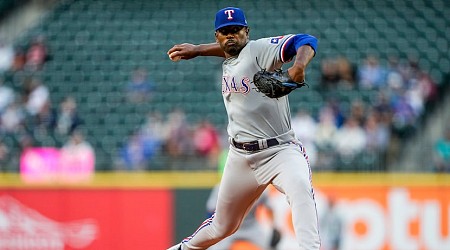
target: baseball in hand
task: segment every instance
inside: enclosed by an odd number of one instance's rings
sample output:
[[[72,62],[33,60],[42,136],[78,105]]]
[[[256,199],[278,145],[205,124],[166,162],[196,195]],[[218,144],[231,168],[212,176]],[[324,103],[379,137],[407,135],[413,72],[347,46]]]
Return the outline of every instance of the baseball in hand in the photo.
[[[169,56],[169,57],[172,61],[177,62],[181,60],[181,56],[176,56],[172,55],[175,53],[173,51]]]

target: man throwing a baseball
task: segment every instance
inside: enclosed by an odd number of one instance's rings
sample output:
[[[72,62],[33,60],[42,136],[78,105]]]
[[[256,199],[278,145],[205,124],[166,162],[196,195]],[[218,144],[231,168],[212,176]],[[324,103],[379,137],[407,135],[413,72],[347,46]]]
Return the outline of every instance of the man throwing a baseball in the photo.
[[[317,51],[317,38],[307,34],[292,34],[249,41],[249,29],[243,10],[233,7],[218,10],[215,20],[215,35],[216,43],[195,45],[186,43],[173,46],[167,53],[173,61],[181,59],[187,60],[200,56],[213,56],[224,57],[222,83],[222,94],[228,117],[228,129],[230,148],[219,190],[216,212],[209,218],[190,236],[168,250],[183,250],[206,249],[235,232],[251,207],[267,186],[271,184],[285,194],[292,211],[292,221],[300,249],[311,250],[320,248],[320,242],[314,192],[311,180],[311,171],[305,149],[292,131],[288,94],[291,90],[303,86],[306,68]],[[281,71],[281,65],[295,58],[293,65],[286,71]]]

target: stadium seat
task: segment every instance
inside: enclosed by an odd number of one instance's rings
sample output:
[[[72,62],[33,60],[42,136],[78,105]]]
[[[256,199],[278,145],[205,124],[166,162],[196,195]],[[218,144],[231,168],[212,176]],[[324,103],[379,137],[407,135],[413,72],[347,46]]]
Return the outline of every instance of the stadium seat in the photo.
[[[220,73],[222,59],[210,58],[172,63],[165,53],[173,44],[182,42],[205,43],[214,41],[213,19],[215,11],[225,5],[227,1],[138,1],[80,0],[63,2],[35,27],[18,40],[16,45],[25,45],[33,35],[42,32],[47,36],[52,58],[43,69],[42,78],[51,91],[52,99],[57,105],[66,95],[74,95],[78,101],[80,114],[88,126],[88,132],[98,154],[97,168],[103,170],[110,169],[118,146],[128,132],[141,124],[149,111],[156,111],[166,114],[176,107],[184,107],[192,122],[206,117],[218,126],[225,127],[227,120],[221,96]],[[251,38],[279,35],[286,33],[312,33],[320,39],[319,51],[308,72],[308,82],[312,83],[310,89],[302,89],[289,96],[292,110],[307,107],[315,116],[330,95],[342,100],[345,106],[357,97],[369,104],[373,104],[377,95],[372,91],[339,91],[331,94],[317,91],[320,80],[319,59],[344,54],[354,63],[360,63],[368,53],[378,52],[383,58],[393,54],[406,56],[413,52],[420,56],[422,64],[438,79],[440,71],[447,71],[450,63],[448,58],[449,20],[445,1],[397,1],[393,0],[345,1],[276,1],[264,0],[259,2],[249,1],[241,2],[240,7],[246,10],[251,30]],[[148,104],[127,104],[123,91],[133,69],[143,65],[156,85],[154,97]],[[13,85],[19,91],[26,74],[18,72],[13,76]],[[57,138],[37,137],[42,145],[55,145],[61,143]],[[364,162],[372,162],[366,157]]]

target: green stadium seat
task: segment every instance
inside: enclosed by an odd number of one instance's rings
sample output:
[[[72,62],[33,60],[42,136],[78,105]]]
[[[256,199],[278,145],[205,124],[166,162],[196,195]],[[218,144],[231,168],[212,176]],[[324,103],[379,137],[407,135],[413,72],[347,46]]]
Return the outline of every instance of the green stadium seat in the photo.
[[[53,59],[45,65],[42,76],[46,85],[50,88],[53,101],[57,103],[68,94],[74,95],[79,103],[79,109],[97,153],[97,170],[111,169],[118,145],[131,130],[142,124],[148,112],[156,111],[166,114],[176,107],[185,107],[189,120],[196,121],[206,117],[218,126],[225,127],[227,121],[221,94],[220,71],[222,60],[215,58],[204,58],[193,61],[185,61],[175,64],[168,59],[166,52],[173,44],[182,42],[205,43],[214,41],[213,17],[216,10],[228,5],[228,1],[140,1],[81,0],[62,3],[38,25],[27,33],[17,44],[25,44],[32,35],[42,31],[47,36]],[[413,52],[421,57],[423,65],[430,68],[438,80],[440,71],[448,71],[450,60],[444,56],[448,54],[448,47],[450,19],[446,18],[448,7],[445,1],[439,0],[429,2],[419,1],[372,0],[368,1],[274,1],[265,0],[256,2],[248,1],[239,3],[246,11],[251,29],[251,38],[301,32],[311,33],[319,38],[320,44],[317,59],[345,54],[352,62],[359,63],[369,53],[378,53],[383,57],[395,54],[403,57]],[[315,91],[320,81],[319,62],[314,60],[308,72],[308,80],[311,84],[311,89],[302,89],[289,96],[292,110],[306,108],[316,114],[329,97],[326,93]],[[154,98],[146,104],[130,104],[125,101],[123,91],[133,69],[144,65],[156,86]],[[374,103],[377,94],[370,91],[350,92],[342,90],[329,95],[342,99],[347,107],[356,97],[368,103]],[[57,138],[39,137],[41,144],[57,145],[62,142]],[[14,87],[19,90],[26,74],[18,73],[14,75]],[[378,164],[365,155],[361,161],[366,162],[363,168],[367,169]]]

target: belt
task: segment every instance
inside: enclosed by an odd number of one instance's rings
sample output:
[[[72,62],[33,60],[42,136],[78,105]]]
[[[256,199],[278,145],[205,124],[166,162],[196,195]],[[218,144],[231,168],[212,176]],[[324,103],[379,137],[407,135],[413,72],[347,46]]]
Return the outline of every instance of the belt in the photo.
[[[278,140],[274,138],[270,139],[264,140],[259,140],[248,142],[242,143],[236,142],[233,138],[231,141],[233,146],[239,149],[241,149],[247,151],[256,151],[268,148],[279,144]]]

